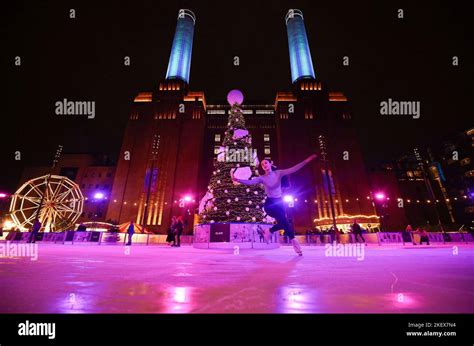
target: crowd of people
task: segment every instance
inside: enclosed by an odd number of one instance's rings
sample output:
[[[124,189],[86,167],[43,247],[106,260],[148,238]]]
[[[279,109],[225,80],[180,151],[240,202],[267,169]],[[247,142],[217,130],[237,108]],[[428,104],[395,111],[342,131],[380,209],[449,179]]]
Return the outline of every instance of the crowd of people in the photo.
[[[307,243],[315,242],[316,237],[319,237],[321,243],[324,243],[324,236],[330,236],[330,242],[338,241],[338,236],[342,234],[348,234],[350,233],[354,235],[354,242],[359,243],[357,242],[366,243],[363,233],[372,233],[371,224],[367,225],[367,229],[362,228],[360,224],[357,223],[357,220],[353,220],[355,221],[344,231],[335,226],[331,226],[330,228],[316,228],[311,230],[307,230],[306,233]],[[430,246],[428,231],[422,227],[418,227],[415,231],[410,224],[408,225],[403,233],[404,239],[410,241],[415,245],[421,245],[425,243]],[[414,235],[419,235],[419,244],[416,243]]]
[[[173,216],[169,227],[167,231],[167,235],[166,242],[172,247],[181,247],[181,235],[183,234],[184,228],[186,224],[186,221],[183,221],[183,216]],[[134,233],[134,223],[132,220],[127,230],[128,236],[128,241],[126,245],[131,245],[132,237]]]
[[[314,241],[315,237],[319,237],[321,243],[324,243],[324,236],[326,235],[330,237],[330,242],[332,243],[338,240],[338,236],[342,234],[352,233],[354,236],[354,241],[357,242],[365,243],[365,239],[362,234],[366,232],[371,232],[371,224],[367,225],[367,229],[362,228],[362,227],[355,219],[350,226],[345,232],[336,226],[332,226],[328,228],[320,228],[316,227],[316,228],[312,230],[308,230],[306,233],[307,241],[309,243]]]
[[[306,243],[314,243],[318,236],[321,243],[325,243],[324,236],[329,236],[331,243],[339,241],[338,236],[343,234],[352,233],[354,236],[354,242],[359,243],[366,243],[363,233],[372,232],[370,223],[365,230],[355,219],[352,224],[344,231],[340,229],[336,226],[332,226],[328,228],[316,228],[306,231]],[[173,216],[169,227],[167,231],[167,235],[166,242],[172,247],[180,247],[181,243],[181,239],[186,223],[181,216]],[[414,230],[411,225],[408,225],[402,235],[406,241],[412,241],[413,245],[417,245],[414,235],[419,235],[419,245],[425,244],[430,245],[430,242],[427,230],[421,227]],[[41,227],[39,220],[35,220],[31,229],[31,233],[27,240],[30,243],[34,243],[37,235]],[[135,226],[132,219],[127,230],[128,236],[128,241],[126,245],[131,245],[133,236],[135,232]],[[265,236],[263,231],[259,226],[258,234],[261,242],[264,241]],[[85,231],[86,227],[81,224],[76,231]],[[2,234],[4,229],[0,229]]]
[[[424,241],[428,245],[430,245],[428,234],[427,230],[421,227],[419,227],[415,230],[414,231],[411,225],[408,225],[405,230],[405,234],[411,235],[411,240],[412,238],[413,245],[417,245],[415,241],[415,237],[412,235],[417,234],[420,236],[420,241],[419,245],[422,245]]]

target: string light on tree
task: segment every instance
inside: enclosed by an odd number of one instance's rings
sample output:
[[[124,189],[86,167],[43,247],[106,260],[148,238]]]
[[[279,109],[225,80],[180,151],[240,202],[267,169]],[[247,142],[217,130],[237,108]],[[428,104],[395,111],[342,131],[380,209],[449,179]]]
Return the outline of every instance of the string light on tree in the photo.
[[[214,168],[209,183],[207,192],[199,206],[199,214],[202,220],[207,219],[216,222],[242,222],[251,223],[264,218],[263,201],[261,197],[265,194],[261,185],[246,186],[242,184],[234,184],[231,178],[231,172],[237,177],[244,179],[250,179],[259,174],[256,168],[258,161],[252,157],[245,160],[240,154],[237,162],[222,154],[222,149],[214,162]],[[252,143],[251,136],[246,127],[242,107],[244,96],[239,90],[231,90],[226,97],[231,107],[228,118],[228,123],[222,143],[222,147],[229,151],[230,149],[250,152]],[[260,208],[248,208],[255,205]]]

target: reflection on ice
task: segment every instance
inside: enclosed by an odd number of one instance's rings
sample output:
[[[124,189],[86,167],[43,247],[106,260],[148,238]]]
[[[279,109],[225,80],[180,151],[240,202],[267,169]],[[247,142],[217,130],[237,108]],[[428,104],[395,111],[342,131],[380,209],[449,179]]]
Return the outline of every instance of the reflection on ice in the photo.
[[[186,313],[191,312],[193,306],[191,298],[192,298],[192,294],[193,288],[191,287],[170,287],[166,293],[164,305],[164,313]]]
[[[420,307],[420,300],[416,298],[414,294],[410,293],[402,292],[404,293],[400,292],[399,293],[395,293],[391,294],[389,298],[391,301],[393,307],[401,309],[411,309],[415,308]]]
[[[62,298],[59,303],[58,310],[59,313],[89,313],[87,306],[91,304],[90,298],[87,298],[83,295],[78,294],[74,293],[70,293]]]
[[[306,313],[317,312],[320,308],[317,306],[316,291],[302,285],[288,285],[280,288],[278,294],[278,312],[283,313]]]

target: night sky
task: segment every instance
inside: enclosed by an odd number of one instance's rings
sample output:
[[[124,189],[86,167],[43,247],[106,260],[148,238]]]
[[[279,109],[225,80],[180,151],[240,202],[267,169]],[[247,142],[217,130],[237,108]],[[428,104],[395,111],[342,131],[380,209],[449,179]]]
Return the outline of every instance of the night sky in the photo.
[[[2,38],[1,73],[4,86],[0,162],[1,171],[0,190],[14,193],[23,167],[32,164],[49,164],[58,144],[63,144],[65,153],[90,152],[117,154],[133,99],[139,91],[152,91],[165,75],[179,8],[190,8],[197,16],[194,40],[190,81],[190,90],[204,90],[208,103],[224,104],[227,91],[234,88],[242,89],[247,101],[273,104],[276,92],[290,90],[291,84],[287,39],[284,17],[289,8],[298,8],[303,11],[316,77],[329,85],[331,89],[343,91],[351,101],[361,143],[369,168],[383,160],[395,159],[416,145],[424,145],[445,139],[474,125],[472,113],[473,91],[473,36],[471,12],[458,2],[416,1],[260,1],[129,1],[124,4],[116,1],[17,1],[2,5],[1,34]],[[383,117],[379,114],[380,102],[389,99],[421,102],[421,118],[415,121],[409,117]],[[86,116],[55,116],[55,102],[64,99],[96,102],[96,119],[88,120]],[[350,66],[342,66],[342,56],[350,56]],[[22,151],[22,161],[14,161],[14,151]],[[14,66],[14,56],[21,56],[22,66]],[[131,66],[123,66],[124,56],[131,56]],[[398,8],[404,9],[405,19],[397,19]],[[69,19],[70,8],[76,9],[76,19]],[[453,55],[459,56],[459,66],[452,66]],[[233,58],[240,56],[240,67],[233,66]]]

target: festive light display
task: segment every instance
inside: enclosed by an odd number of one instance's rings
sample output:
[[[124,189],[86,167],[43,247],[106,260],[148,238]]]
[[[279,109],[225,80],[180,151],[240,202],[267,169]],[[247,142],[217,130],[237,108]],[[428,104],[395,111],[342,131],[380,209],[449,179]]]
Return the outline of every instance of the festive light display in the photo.
[[[193,12],[187,9],[181,9],[179,12],[175,35],[174,38],[167,71],[166,75],[166,79],[180,79],[187,83],[189,83],[193,38],[196,18]]]
[[[268,221],[265,217],[263,209],[263,205],[265,198],[264,189],[259,185],[252,185],[248,186],[241,184],[234,184],[231,178],[231,171],[237,176],[248,179],[258,175],[258,171],[256,165],[258,161],[253,163],[240,157],[239,160],[220,159],[216,159],[214,163],[214,171],[211,177],[207,192],[201,201],[199,211],[201,223],[226,222],[235,222],[260,223]],[[242,102],[243,98],[234,90],[228,96],[229,103],[233,102],[230,113],[227,126],[224,137],[223,146],[241,152],[248,152],[251,147],[251,137],[245,126],[245,121],[242,110],[238,102]]]
[[[358,198],[353,198],[352,200],[346,199],[343,201],[336,200],[335,202],[338,203],[351,203],[358,202],[362,199]],[[440,203],[440,200],[431,200],[427,199],[429,200],[418,200],[419,205],[420,204],[427,203],[427,204],[434,203]],[[455,201],[457,201],[461,199],[459,198],[465,199],[469,198],[468,197],[467,195],[460,195],[458,199],[458,197],[455,197],[451,199]],[[414,202],[410,199],[408,199],[396,198],[395,201],[403,201],[409,203]],[[318,203],[330,203],[326,200],[322,201],[314,200],[313,202],[317,204]],[[450,202],[452,200],[448,198],[444,201]],[[370,199],[370,196],[369,198],[365,198],[370,201],[374,201],[374,199]],[[391,200],[388,196],[385,200],[390,201]],[[113,203],[117,203],[118,201],[113,199]],[[298,201],[297,197],[296,199],[292,200],[296,202]],[[123,204],[127,204],[127,201],[124,201]],[[168,201],[163,204],[168,205]],[[174,201],[174,203],[178,203],[178,201]],[[85,200],[89,199],[86,196]],[[305,200],[305,202],[309,202],[310,201]],[[133,204],[138,203],[137,201]]]
[[[46,175],[28,181],[17,190],[13,196],[10,207],[10,213],[13,221],[18,228],[22,229],[31,227],[39,208],[39,219],[42,225],[44,231],[58,232],[67,229],[75,223],[83,211],[84,198],[78,185],[71,180],[64,176],[52,175],[49,177]]]

